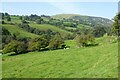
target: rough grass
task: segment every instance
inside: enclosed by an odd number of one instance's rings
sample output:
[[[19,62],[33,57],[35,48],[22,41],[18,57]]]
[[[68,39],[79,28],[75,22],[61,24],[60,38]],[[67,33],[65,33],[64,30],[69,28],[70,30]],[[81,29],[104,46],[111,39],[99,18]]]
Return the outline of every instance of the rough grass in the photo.
[[[114,78],[118,77],[117,67],[118,65],[118,53],[118,43],[114,43],[110,44],[108,43],[100,45],[94,47],[80,48],[75,48],[75,43],[71,40],[72,41],[67,41],[65,42],[71,46],[70,49],[62,50],[47,51],[41,52],[30,52],[30,53],[13,56],[3,55],[3,78],[16,78],[14,77],[21,78],[109,78]]]

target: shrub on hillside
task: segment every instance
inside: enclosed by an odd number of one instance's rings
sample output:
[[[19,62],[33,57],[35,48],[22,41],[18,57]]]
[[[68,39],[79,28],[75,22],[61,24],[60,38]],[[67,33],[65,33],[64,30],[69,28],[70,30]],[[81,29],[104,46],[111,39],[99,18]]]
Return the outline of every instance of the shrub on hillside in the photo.
[[[11,19],[9,15],[7,18],[7,21],[11,21]]]
[[[76,41],[76,42],[79,47],[83,47],[91,45],[94,45],[94,37],[91,35],[77,35],[74,40]]]
[[[39,19],[38,20],[37,18],[36,23],[39,24],[43,23],[43,19],[41,18]]]
[[[26,20],[22,20],[22,24],[27,24],[28,22]]]
[[[7,44],[13,40],[13,38],[11,34],[7,29],[3,27],[4,28],[0,29],[2,33],[0,33],[1,36],[2,34],[2,39],[1,37],[2,41],[2,48],[4,48],[4,45]]]
[[[50,49],[54,49],[52,50],[56,49],[61,48],[61,47],[64,42],[61,36],[59,35],[61,34],[56,34],[58,35],[54,35],[56,36],[52,39],[51,40],[48,47]]]
[[[39,51],[46,48],[48,45],[48,40],[43,37],[40,37],[36,38],[30,41],[28,47],[28,51]]]
[[[13,41],[11,42],[4,47],[3,52],[3,53],[7,53],[14,52],[17,54],[23,53],[26,52],[26,47],[24,43],[22,42],[17,41]]]
[[[20,18],[18,19],[23,20],[23,17],[21,16],[18,17]]]
[[[93,33],[95,37],[102,37],[106,32],[105,27],[102,27],[98,25],[94,27]]]

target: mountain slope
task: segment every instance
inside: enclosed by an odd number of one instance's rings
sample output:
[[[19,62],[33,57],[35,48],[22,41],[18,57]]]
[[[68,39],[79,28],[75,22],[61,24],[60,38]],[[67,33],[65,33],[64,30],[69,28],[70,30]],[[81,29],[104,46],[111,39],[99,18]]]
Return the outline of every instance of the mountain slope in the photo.
[[[76,14],[59,14],[51,16],[52,18],[57,19],[72,19],[78,21],[80,25],[81,24],[93,26],[96,25],[108,26],[112,25],[113,21],[109,19],[100,17],[87,16]]]

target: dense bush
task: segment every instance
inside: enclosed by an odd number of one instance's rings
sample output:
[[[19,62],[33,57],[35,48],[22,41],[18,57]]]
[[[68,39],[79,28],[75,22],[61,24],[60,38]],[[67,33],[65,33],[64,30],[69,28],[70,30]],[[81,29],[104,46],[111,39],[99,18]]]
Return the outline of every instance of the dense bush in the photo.
[[[13,41],[11,42],[5,46],[4,50],[3,48],[3,53],[7,53],[14,52],[17,54],[23,53],[26,52],[26,45],[22,42],[17,41]]]
[[[27,24],[28,22],[26,20],[22,20],[22,24]]]
[[[39,24],[43,23],[43,19],[38,19],[37,18],[36,23]]]
[[[7,18],[7,21],[11,21],[11,17],[9,15]]]
[[[4,27],[1,29],[0,30],[2,30],[2,33],[0,35],[2,35],[2,48],[4,48],[4,45],[7,44],[13,40],[13,38],[9,31],[5,28]]]
[[[6,23],[2,20],[1,22],[0,20],[0,24],[4,24]]]
[[[18,18],[21,20],[23,20],[23,17],[21,16]]]
[[[94,45],[94,37],[91,35],[77,35],[74,40],[76,41],[76,42],[79,47],[83,47],[91,45]]]
[[[36,20],[41,18],[41,17],[35,14],[31,14],[30,16],[24,16],[24,18],[25,20],[36,21]]]
[[[28,51],[39,51],[46,48],[48,45],[48,40],[43,37],[37,37],[39,38],[32,39],[29,43],[28,47]]]
[[[2,31],[2,35],[11,35],[9,31],[5,28],[3,26]]]
[[[61,34],[56,34],[54,38],[52,39],[51,40],[48,47],[50,49],[56,49],[61,48],[61,47],[64,42],[61,36],[59,35]]]
[[[0,35],[2,35],[2,48],[6,47],[4,46],[6,45],[12,41],[14,40],[19,41],[21,41],[26,43],[31,39],[27,37],[25,38],[26,37],[21,37],[19,32],[18,32],[11,34],[7,29],[3,27],[2,29],[2,33]],[[1,29],[0,28],[0,30],[1,30]]]
[[[106,32],[105,27],[102,27],[98,25],[99,26],[94,27],[93,33],[95,37],[102,37]]]

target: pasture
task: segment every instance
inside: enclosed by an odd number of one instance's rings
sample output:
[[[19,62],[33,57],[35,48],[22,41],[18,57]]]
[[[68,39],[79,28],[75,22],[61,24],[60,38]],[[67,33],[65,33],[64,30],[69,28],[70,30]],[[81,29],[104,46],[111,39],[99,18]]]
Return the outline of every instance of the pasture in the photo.
[[[118,77],[118,73],[117,69],[118,63],[118,43],[110,43],[112,44],[106,43],[101,43],[100,45],[91,47],[83,48],[77,48],[75,44],[72,40],[65,41],[67,42],[65,43],[71,45],[70,49],[63,49],[47,51],[37,52],[29,52],[29,53],[12,56],[7,56],[10,54],[4,54],[3,57],[3,62],[2,68],[3,66],[3,72],[2,77],[5,78],[114,78]],[[99,38],[101,39],[97,39],[97,41],[98,41],[104,38]]]

